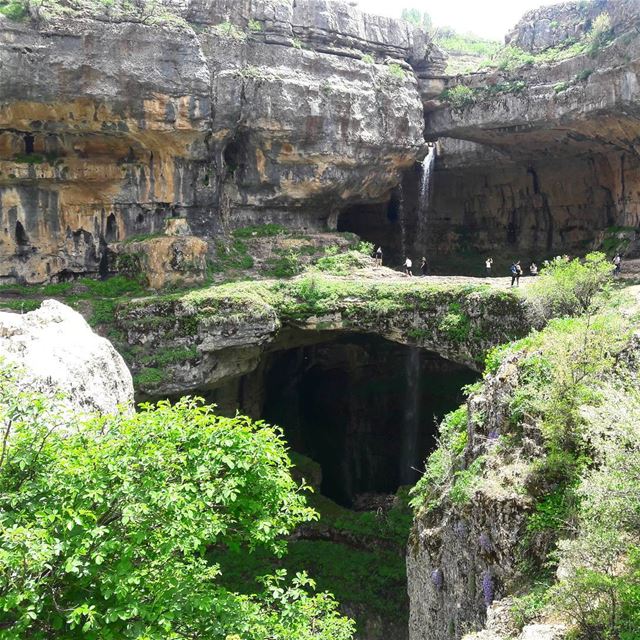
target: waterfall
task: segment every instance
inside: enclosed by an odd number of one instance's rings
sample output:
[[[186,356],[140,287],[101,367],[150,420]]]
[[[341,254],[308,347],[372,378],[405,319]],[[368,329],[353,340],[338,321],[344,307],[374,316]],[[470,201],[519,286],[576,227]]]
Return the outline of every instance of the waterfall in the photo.
[[[416,482],[416,469],[420,462],[418,446],[419,440],[420,416],[420,378],[421,374],[420,351],[417,347],[410,347],[405,362],[406,389],[404,419],[402,431],[402,446],[400,460],[400,484],[412,484]]]
[[[402,182],[400,182],[397,188],[398,200],[398,219],[400,224],[401,238],[401,254],[402,265],[404,265],[404,261],[407,256],[406,221],[405,217],[404,194]]]
[[[432,192],[433,174],[437,152],[435,144],[428,147],[428,152],[422,163],[422,170],[420,186],[420,199],[417,212],[418,216],[418,221],[417,244],[422,252],[426,253],[425,246],[427,238],[428,220],[428,214]]]

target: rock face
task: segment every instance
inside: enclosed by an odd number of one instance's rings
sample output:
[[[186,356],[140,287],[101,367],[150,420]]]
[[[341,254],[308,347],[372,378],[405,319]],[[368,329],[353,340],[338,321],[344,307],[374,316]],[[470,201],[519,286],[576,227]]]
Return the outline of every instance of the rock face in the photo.
[[[210,238],[237,226],[274,221],[298,228],[322,229],[335,227],[338,211],[348,203],[385,200],[401,174],[423,151],[422,101],[411,63],[423,76],[441,67],[440,55],[421,33],[403,22],[363,15],[347,3],[324,0],[194,0],[163,5],[152,21],[125,15],[113,20],[112,9],[81,14],[75,8],[63,17],[50,11],[23,23],[0,17],[0,185],[0,280],[35,282],[63,279],[78,274],[107,274],[115,267],[109,249],[130,237],[162,232],[166,219],[184,216],[197,237]]]
[[[525,335],[531,329],[531,319],[522,299],[498,288],[483,287],[480,280],[475,285],[433,285],[415,280],[404,282],[367,282],[359,274],[353,279],[317,275],[280,283],[246,283],[241,286],[229,285],[187,294],[135,300],[118,307],[114,323],[118,344],[131,365],[141,392],[156,397],[217,387],[256,370],[265,354],[327,341],[349,334],[373,335],[390,341],[431,351],[448,360],[479,370],[488,350],[506,341]]]
[[[636,1],[597,2],[554,5],[527,15],[511,36],[511,42],[536,54],[560,41],[546,36],[552,22],[562,34],[576,28],[576,37],[584,36],[599,13],[609,14],[611,26],[604,43],[568,59],[545,64],[541,57],[513,71],[494,70],[448,81],[449,90],[461,83],[467,92],[463,102],[429,106],[426,123],[426,137],[439,141],[428,216],[430,230],[426,242],[427,255],[492,253],[499,263],[516,258],[535,261],[560,253],[576,254],[607,245],[606,237],[614,228],[640,226],[640,166],[636,156],[640,117],[638,109],[640,78],[640,12]],[[455,261],[445,257],[449,269]],[[424,245],[414,250],[425,252]]]
[[[133,408],[133,385],[131,376],[122,358],[116,351],[109,341],[96,335],[79,313],[54,300],[47,300],[35,311],[22,315],[6,313],[0,313],[0,357],[15,365],[20,372],[21,383],[36,390],[46,392],[59,391],[64,393],[66,404],[83,411],[106,413],[115,412],[118,406]]]
[[[521,490],[525,467],[516,451],[495,455],[498,435],[507,431],[507,407],[518,382],[517,365],[512,361],[504,363],[495,376],[486,380],[484,394],[472,396],[469,400],[467,430],[469,443],[464,453],[467,464],[481,456],[486,456],[487,464],[483,476],[492,479],[483,484],[468,503],[458,504],[447,500],[435,510],[418,512],[408,546],[407,563],[410,603],[410,640],[458,638],[483,626],[487,616],[487,606],[505,595],[505,587],[517,572],[517,558],[514,552],[524,532],[531,501]]]

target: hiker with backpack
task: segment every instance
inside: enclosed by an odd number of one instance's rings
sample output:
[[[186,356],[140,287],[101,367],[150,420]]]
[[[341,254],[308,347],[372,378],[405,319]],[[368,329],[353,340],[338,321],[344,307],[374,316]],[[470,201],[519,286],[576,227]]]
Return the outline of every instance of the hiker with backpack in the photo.
[[[512,263],[510,270],[511,272],[511,287],[515,285],[519,287],[519,279],[523,272],[519,261]]]

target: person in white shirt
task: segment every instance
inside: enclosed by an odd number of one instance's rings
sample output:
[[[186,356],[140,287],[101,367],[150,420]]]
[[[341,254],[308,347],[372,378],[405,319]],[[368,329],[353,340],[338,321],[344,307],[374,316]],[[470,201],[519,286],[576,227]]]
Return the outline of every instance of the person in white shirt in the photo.
[[[409,276],[412,276],[412,262],[411,260],[408,256],[405,261],[405,274]]]
[[[486,277],[490,277],[492,272],[492,268],[493,260],[491,257],[488,257],[485,262],[485,273]]]

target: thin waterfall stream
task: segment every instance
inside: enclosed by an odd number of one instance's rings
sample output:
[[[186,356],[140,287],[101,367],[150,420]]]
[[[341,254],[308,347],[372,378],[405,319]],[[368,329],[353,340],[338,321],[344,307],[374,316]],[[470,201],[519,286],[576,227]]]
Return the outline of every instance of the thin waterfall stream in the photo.
[[[417,242],[421,252],[425,252],[424,246],[427,240],[428,222],[428,216],[432,193],[433,175],[437,153],[436,145],[430,145],[427,154],[422,163],[422,172],[420,186],[420,199],[418,209]]]
[[[420,425],[420,410],[421,366],[420,349],[413,347],[408,350],[405,362],[406,388],[405,406],[402,444],[400,460],[400,484],[412,484],[416,482],[416,469],[421,460],[418,449]]]

